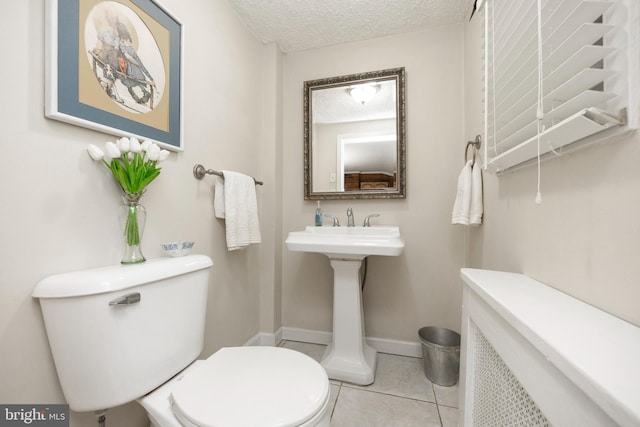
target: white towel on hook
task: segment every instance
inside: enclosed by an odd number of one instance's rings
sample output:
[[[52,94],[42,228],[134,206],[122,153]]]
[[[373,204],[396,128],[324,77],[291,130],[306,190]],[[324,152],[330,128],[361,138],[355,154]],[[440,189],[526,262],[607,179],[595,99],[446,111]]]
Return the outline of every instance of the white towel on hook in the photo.
[[[229,171],[222,171],[224,178],[223,184],[224,202],[223,213],[225,221],[226,231],[226,241],[228,250],[231,251],[245,248],[247,246],[261,242],[255,185],[255,181],[252,177],[235,172]],[[219,217],[217,211],[215,216]],[[214,208],[216,204],[214,198]],[[217,186],[215,191],[218,192]]]
[[[468,160],[459,175],[458,180],[457,192],[452,213],[452,224],[457,224],[468,225],[470,218],[472,182],[472,160]]]
[[[452,214],[452,224],[471,225],[479,225],[482,223],[483,211],[483,193],[482,174],[480,161],[468,160],[461,172],[458,178],[458,185],[456,197]]]
[[[471,225],[481,225],[483,214],[483,186],[481,166],[479,160],[476,160],[472,166],[471,183],[471,197],[469,223]]]

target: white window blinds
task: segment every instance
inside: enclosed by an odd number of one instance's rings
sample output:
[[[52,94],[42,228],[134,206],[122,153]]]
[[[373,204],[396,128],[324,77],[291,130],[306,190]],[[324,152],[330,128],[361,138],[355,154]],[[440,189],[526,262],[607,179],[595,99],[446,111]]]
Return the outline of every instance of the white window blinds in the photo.
[[[485,7],[485,38],[484,42],[485,74],[485,161],[487,169],[492,172],[501,172],[536,157],[551,152],[559,153],[562,147],[603,131],[626,124],[626,114],[630,99],[628,42],[636,30],[629,32],[630,13],[629,5],[639,0],[542,0],[541,5],[541,20],[538,22],[538,2],[534,0],[488,0]],[[539,52],[538,29],[540,24],[541,28],[541,56]],[[637,5],[632,5],[633,10],[637,15]],[[540,99],[542,115],[538,115]],[[541,76],[538,68],[542,60]]]

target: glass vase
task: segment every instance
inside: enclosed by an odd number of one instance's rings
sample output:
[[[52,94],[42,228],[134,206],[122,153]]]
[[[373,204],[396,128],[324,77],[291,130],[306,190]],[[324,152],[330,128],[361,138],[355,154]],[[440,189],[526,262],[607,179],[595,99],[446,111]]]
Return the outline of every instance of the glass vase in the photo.
[[[146,218],[146,211],[143,205],[139,204],[142,193],[131,194],[125,193],[123,196],[124,205],[121,206],[118,215],[125,243],[125,254],[121,261],[122,264],[134,264],[144,262],[145,258],[141,250],[141,241],[144,229]]]

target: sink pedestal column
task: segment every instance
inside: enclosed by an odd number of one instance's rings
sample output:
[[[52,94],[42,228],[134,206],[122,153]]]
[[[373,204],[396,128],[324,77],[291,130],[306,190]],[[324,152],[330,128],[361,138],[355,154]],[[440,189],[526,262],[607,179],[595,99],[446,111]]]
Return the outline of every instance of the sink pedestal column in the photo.
[[[341,380],[360,385],[367,385],[373,383],[375,373],[377,352],[365,342],[362,295],[359,273],[364,256],[356,258],[330,258],[330,263],[334,271],[333,335],[332,342],[324,354],[321,363],[331,379]]]

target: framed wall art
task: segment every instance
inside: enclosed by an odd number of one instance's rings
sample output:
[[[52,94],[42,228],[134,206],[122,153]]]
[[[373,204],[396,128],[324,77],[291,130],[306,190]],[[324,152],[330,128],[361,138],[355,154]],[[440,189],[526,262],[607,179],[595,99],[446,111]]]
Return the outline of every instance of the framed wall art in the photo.
[[[152,139],[167,149],[182,150],[182,115],[183,29],[181,23],[153,0],[47,0],[46,25],[46,82],[45,115],[50,118],[120,136],[136,136],[142,139]]]

